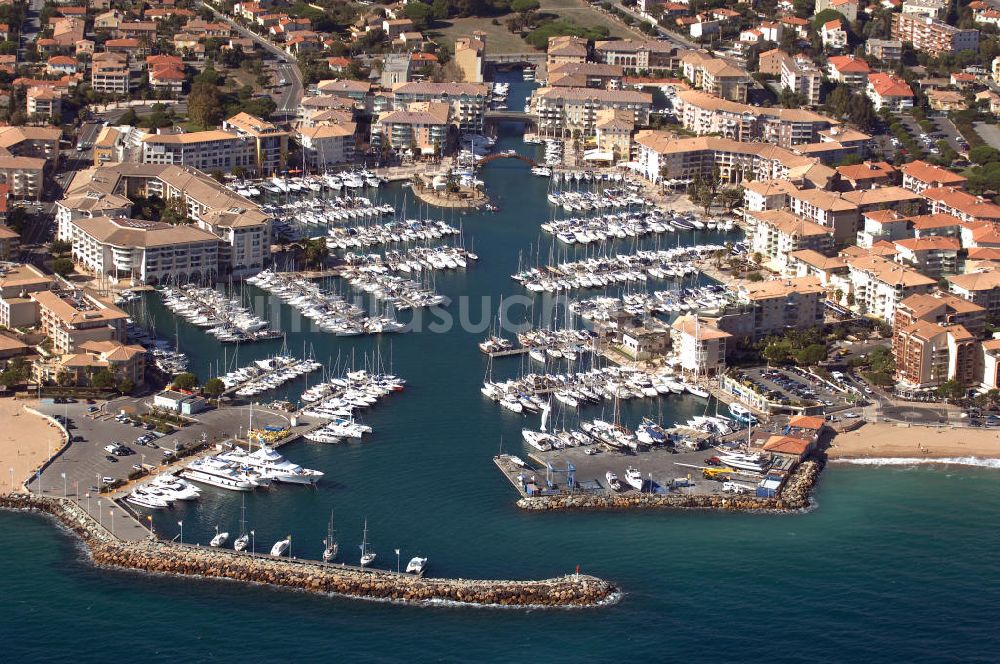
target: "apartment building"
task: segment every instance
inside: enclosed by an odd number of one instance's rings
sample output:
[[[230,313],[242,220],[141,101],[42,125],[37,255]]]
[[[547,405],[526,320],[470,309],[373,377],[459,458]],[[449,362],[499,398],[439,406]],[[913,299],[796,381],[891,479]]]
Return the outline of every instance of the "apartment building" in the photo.
[[[469,83],[484,83],[485,63],[486,35],[482,32],[477,32],[471,37],[456,38],[454,60],[463,73],[463,81]]]
[[[154,195],[166,200],[177,200],[181,202],[197,228],[208,231],[221,240],[218,259],[220,276],[245,277],[259,272],[270,259],[271,219],[258,205],[227,189],[210,177],[193,168],[170,165],[122,163],[79,171],[67,187],[67,200],[89,194],[113,194],[133,198],[137,196],[149,197]]]
[[[894,330],[893,353],[896,363],[896,379],[903,389],[924,390],[938,386],[947,381],[954,380],[963,385],[971,385],[977,382],[977,369],[982,350],[976,337],[960,324],[941,325],[929,321],[919,320],[904,327]]]
[[[838,193],[816,189],[800,189],[788,194],[788,206],[793,214],[811,221],[831,231],[836,241],[840,242],[852,240],[856,237],[860,216],[858,205],[843,199]]]
[[[910,15],[921,16],[941,20],[946,18],[950,3],[948,0],[905,0],[902,4],[902,13]]]
[[[307,166],[318,171],[323,171],[333,166],[353,161],[355,157],[356,136],[355,138],[356,127],[355,123],[339,123],[328,125],[324,124],[311,127],[300,127],[297,131],[300,144],[302,148]]]
[[[270,122],[244,112],[242,112],[222,122],[222,129],[249,140],[253,146],[253,170],[260,175],[268,175],[284,169],[287,156],[289,132]]]
[[[548,87],[536,89],[532,94],[530,105],[531,113],[536,117],[539,133],[551,136],[565,136],[577,131],[586,137],[595,136],[598,115],[603,111],[629,112],[635,125],[647,124],[652,106],[652,95],[631,90],[609,90],[588,88]]]
[[[38,324],[42,333],[51,339],[53,351],[62,354],[72,353],[82,344],[92,341],[124,341],[126,337],[126,321],[128,314],[106,300],[83,290],[59,292],[46,290],[39,290],[28,295],[38,306]]]
[[[964,189],[968,178],[944,168],[919,160],[903,164],[899,169],[902,174],[902,188],[921,194],[927,189],[931,188],[950,187]]]
[[[745,306],[742,312],[724,315],[718,320],[719,327],[737,336],[757,341],[771,335],[780,335],[791,329],[807,329],[823,325],[826,290],[815,276],[777,279],[742,284],[738,287],[737,300]]]
[[[745,103],[751,79],[749,73],[744,69],[733,65],[726,61],[698,51],[691,51],[681,57],[680,64],[684,75],[692,84],[696,88],[722,99]]]
[[[59,90],[49,87],[43,87],[33,86],[28,89],[26,93],[26,110],[29,116],[46,116],[56,121],[61,120],[62,108],[62,94]]]
[[[898,181],[898,170],[886,161],[877,162],[869,161],[864,163],[837,167],[837,174],[839,178],[840,190],[850,191],[855,190],[866,190],[881,187],[889,186]]]
[[[911,266],[922,274],[937,279],[946,274],[955,274],[960,271],[959,258],[961,250],[961,244],[958,238],[941,236],[898,239],[894,243],[897,252],[894,258],[895,262]]]
[[[151,285],[163,283],[214,283],[219,273],[219,238],[209,232],[191,225],[174,225],[161,222],[123,218],[98,217],[77,219],[68,223],[74,261],[94,274]]]
[[[713,376],[725,370],[725,360],[727,349],[727,340],[733,336],[717,327],[710,321],[689,315],[681,315],[671,325],[672,346],[676,349],[676,356],[683,371],[700,376]]]
[[[921,274],[909,266],[899,264],[878,255],[867,254],[848,258],[849,280],[856,305],[862,312],[876,316],[890,323],[893,322],[895,310],[900,302],[911,295],[930,292],[936,284],[935,280]]]
[[[866,87],[871,69],[866,61],[853,55],[843,55],[841,56],[831,56],[827,61],[827,69],[830,79],[856,89],[862,89]]]
[[[816,0],[814,7],[814,15],[818,15],[819,13],[828,9],[834,10],[842,14],[850,21],[856,21],[858,10],[858,0]]]
[[[126,55],[118,53],[102,52],[94,55],[91,62],[91,85],[94,91],[110,94],[127,95],[131,88],[131,73]]]
[[[918,214],[924,211],[925,201],[919,194],[898,186],[885,186],[873,188],[848,191],[841,194],[843,200],[856,206],[862,214],[873,211],[891,209],[906,215]]]
[[[57,127],[15,126],[2,126],[0,130],[0,155],[5,156],[29,157],[49,160],[57,158],[59,153],[59,142],[63,131]]]
[[[383,113],[372,126],[372,146],[386,145],[400,151],[413,150],[414,154],[427,155],[441,154],[447,145],[450,122],[451,107],[448,103],[434,102],[412,102],[404,108]]]
[[[572,36],[555,36],[549,38],[546,56],[546,63],[548,68],[567,63],[581,63],[586,61],[589,54],[588,41],[583,38]]]
[[[646,130],[637,132],[635,139],[636,151],[634,169],[652,182],[658,183],[665,180],[686,180],[696,177],[711,177],[716,168],[721,182],[737,185],[745,180],[767,180],[794,179],[813,184],[826,184],[835,172],[822,164],[816,159],[802,156],[775,145],[760,143],[749,143],[714,137],[677,138],[668,132]]]
[[[929,202],[932,214],[942,213],[951,215],[966,223],[979,222],[1000,222],[1000,207],[987,199],[969,193],[953,186],[926,188],[922,191],[922,196]]]
[[[147,351],[140,345],[128,345],[115,341],[85,341],[74,352],[37,361],[32,366],[32,378],[42,383],[54,381],[68,381],[72,384],[84,386],[89,385],[94,374],[101,371],[109,371],[117,381],[129,380],[136,385],[144,384]]]
[[[869,74],[866,89],[866,94],[872,102],[875,110],[887,109],[893,112],[900,112],[913,106],[914,95],[908,84],[902,79],[888,73],[881,72],[873,74]]]
[[[31,199],[41,199],[46,163],[46,159],[28,157],[0,156],[0,184],[8,186],[8,196],[12,198]]]
[[[915,49],[929,54],[935,57],[944,53],[954,55],[964,50],[978,50],[979,42],[979,31],[975,29],[960,29],[937,19],[918,14],[894,13],[892,17],[891,37],[912,44]]]
[[[37,303],[29,296],[33,293],[51,289],[54,283],[53,278],[31,264],[6,264],[0,265],[0,325],[9,329],[30,327],[36,325],[39,319]]]
[[[789,253],[802,249],[812,249],[825,255],[833,251],[833,238],[830,230],[810,221],[800,218],[785,210],[769,210],[749,214],[756,224],[751,239],[751,250],[764,256],[770,269],[783,274],[787,269]]]
[[[892,242],[912,237],[909,219],[893,210],[879,210],[863,213],[861,227],[857,233],[856,246],[866,249],[870,249],[878,242]]]
[[[995,320],[1000,314],[1000,271],[987,270],[966,274],[952,275],[947,277],[949,292],[962,299],[975,304],[985,309],[987,318]]]
[[[952,294],[935,291],[931,293],[913,295],[901,301],[897,309],[894,327],[904,327],[920,320],[929,321],[940,325],[959,324],[979,338],[985,333],[987,320],[987,311],[981,306]]]
[[[813,143],[819,139],[819,132],[832,126],[834,122],[831,118],[809,110],[796,108],[791,109],[768,107],[760,107],[724,100],[696,89],[677,92],[674,103],[674,109],[678,119],[684,128],[699,135],[715,134],[741,142],[758,142],[770,143],[788,148],[794,145]]]
[[[598,63],[588,62],[586,63],[570,63],[557,66],[548,72],[548,85],[552,87],[565,87],[615,89],[622,88],[623,70],[621,66]]]
[[[232,132],[221,130],[210,130],[201,132],[154,134],[142,138],[141,164],[182,165],[210,172],[217,171],[228,172],[237,167],[253,171],[257,165],[254,144],[250,138],[238,135]]]
[[[808,57],[802,56],[786,57],[781,60],[780,75],[780,84],[782,89],[787,89],[801,96],[807,106],[818,106],[821,102],[821,88],[823,75],[819,68]]]
[[[596,42],[594,48],[596,60],[605,64],[622,67],[626,73],[636,73],[640,71],[658,74],[672,71],[676,67],[678,60],[675,54],[675,49],[667,42],[654,40],[642,41],[630,39],[603,41]]]
[[[91,191],[77,195],[71,195],[57,202],[55,218],[57,238],[62,241],[71,241],[73,236],[73,227],[71,222],[81,219],[90,219],[100,217],[127,217],[131,215],[132,203],[127,197],[116,194],[97,191]]]
[[[419,102],[445,103],[451,105],[450,122],[462,132],[482,133],[489,90],[486,85],[473,83],[453,83],[411,82],[397,85],[392,88],[393,108],[407,108],[410,103]]]
[[[342,79],[331,79],[318,82],[315,90],[321,95],[331,95],[341,98],[356,109],[362,111],[371,111],[373,102],[372,93],[372,84],[367,82]],[[304,104],[309,97],[302,99]]]
[[[902,41],[895,39],[884,39],[868,38],[865,43],[865,54],[889,65],[897,64],[902,58]]]

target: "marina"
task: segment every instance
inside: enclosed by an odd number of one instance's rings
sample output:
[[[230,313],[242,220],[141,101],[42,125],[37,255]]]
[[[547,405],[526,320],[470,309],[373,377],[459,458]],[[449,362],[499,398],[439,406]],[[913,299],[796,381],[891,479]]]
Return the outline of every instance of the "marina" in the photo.
[[[281,338],[281,332],[270,329],[268,321],[252,313],[249,308],[241,305],[238,299],[229,297],[211,287],[198,287],[191,285],[184,285],[176,288],[164,287],[159,291],[167,308],[193,325],[206,329],[207,333],[222,341],[231,343],[260,341]]]
[[[655,280],[679,279],[698,274],[699,270],[694,262],[724,250],[724,245],[704,244],[654,251],[639,251],[633,254],[618,254],[596,257],[521,270],[511,275],[512,279],[521,283],[524,288],[533,292],[556,292],[580,289],[602,289],[611,286],[646,281],[651,278]]]

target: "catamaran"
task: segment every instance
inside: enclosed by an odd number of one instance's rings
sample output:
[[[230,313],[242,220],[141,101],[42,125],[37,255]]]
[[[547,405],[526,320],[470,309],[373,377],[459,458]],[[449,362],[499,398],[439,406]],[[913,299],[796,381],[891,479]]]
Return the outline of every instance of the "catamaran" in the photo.
[[[409,562],[406,568],[406,572],[419,575],[423,572],[426,567],[428,560],[426,557],[414,556]]]
[[[365,518],[363,536],[363,541],[360,546],[361,552],[360,563],[361,567],[365,567],[373,563],[376,558],[376,554],[368,549],[367,534],[367,521]]]
[[[338,543],[334,535],[333,522],[333,513],[331,510],[331,515],[329,520],[327,537],[323,541],[325,547],[322,556],[322,560],[325,562],[329,562],[337,557],[338,551]]]

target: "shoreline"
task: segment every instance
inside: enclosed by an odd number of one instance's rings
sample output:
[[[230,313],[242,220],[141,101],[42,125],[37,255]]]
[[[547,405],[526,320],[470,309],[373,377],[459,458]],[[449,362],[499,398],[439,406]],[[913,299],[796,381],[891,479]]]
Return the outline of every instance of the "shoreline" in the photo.
[[[95,566],[140,572],[225,580],[295,589],[317,594],[421,606],[447,605],[521,609],[556,608],[597,608],[617,603],[622,593],[613,583],[589,575],[575,574],[541,580],[483,580],[428,578],[377,570],[360,570],[308,560],[277,558],[261,554],[254,556],[224,549],[214,549],[149,539],[137,542],[126,542],[111,535],[71,500],[10,493],[0,496],[0,509],[46,514],[73,533],[85,548]]]
[[[839,433],[825,451],[829,462],[844,462],[865,463],[869,460],[884,460],[889,459],[912,460],[908,463],[929,462],[940,462],[944,459],[967,459],[1000,460],[1000,429],[941,426],[925,426],[885,423],[867,423],[853,431]]]
[[[0,467],[3,471],[0,481],[0,485],[13,492],[23,492],[25,483],[34,478],[36,472],[43,470],[68,447],[69,441],[68,433],[52,418],[32,408],[39,402],[30,400],[0,399],[0,418],[11,424],[0,439]]]

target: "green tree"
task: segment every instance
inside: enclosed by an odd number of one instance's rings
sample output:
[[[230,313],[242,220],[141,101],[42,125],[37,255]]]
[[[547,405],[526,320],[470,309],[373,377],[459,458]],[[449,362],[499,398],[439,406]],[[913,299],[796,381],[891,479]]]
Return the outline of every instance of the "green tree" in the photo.
[[[134,391],[136,387],[135,382],[131,379],[127,377],[121,379],[118,383],[116,387],[117,391],[122,394],[130,394]]]
[[[53,261],[53,266],[52,268],[55,273],[61,276],[66,276],[73,273],[74,269],[74,265],[72,260],[68,258],[59,258]]]
[[[938,396],[949,401],[954,401],[960,399],[965,395],[966,389],[961,383],[953,379],[949,379],[938,387],[937,392]]]
[[[794,356],[797,364],[805,366],[810,366],[815,365],[827,358],[827,349],[825,345],[819,344],[811,344],[795,352]]]
[[[988,145],[981,145],[974,148],[969,151],[969,160],[977,164],[982,165],[1000,160],[1000,151]]]
[[[177,375],[173,380],[173,384],[174,388],[184,390],[194,390],[198,385],[198,379],[196,375],[190,372],[185,372]]]
[[[115,383],[114,376],[109,369],[104,368],[95,373],[91,378],[90,383],[92,387],[99,389],[109,389],[113,387]]]
[[[324,239],[311,239],[306,241],[304,248],[304,254],[307,264],[315,266],[321,266],[324,260],[329,254],[329,249]]]
[[[208,379],[203,387],[203,391],[207,396],[218,399],[225,391],[225,383],[220,379],[216,377]]]
[[[222,112],[220,94],[217,86],[209,82],[199,81],[194,84],[188,98],[188,115],[192,122],[205,129],[218,125],[222,118]]]

